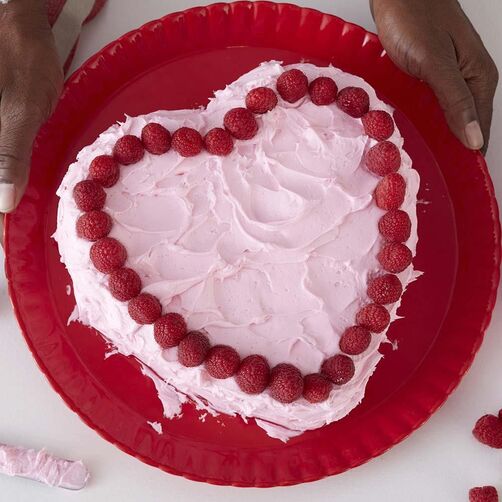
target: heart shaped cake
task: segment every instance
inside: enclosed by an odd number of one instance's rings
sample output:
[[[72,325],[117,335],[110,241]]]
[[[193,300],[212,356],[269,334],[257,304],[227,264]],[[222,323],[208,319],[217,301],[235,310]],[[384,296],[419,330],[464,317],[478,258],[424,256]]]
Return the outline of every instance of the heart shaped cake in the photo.
[[[81,151],[62,181],[55,239],[73,282],[76,307],[71,319],[99,329],[119,353],[135,356],[143,365],[145,374],[154,380],[167,417],[180,413],[180,403],[190,399],[206,411],[251,417],[272,436],[282,440],[343,418],[362,400],[367,383],[381,357],[378,348],[385,341],[389,324],[397,319],[396,311],[406,286],[418,276],[411,265],[417,242],[416,206],[419,177],[403,147],[403,140],[393,121],[391,109],[364,80],[335,68],[301,64],[284,67],[275,61],[264,63],[217,93],[205,109],[162,111],[132,118],[111,127]]]

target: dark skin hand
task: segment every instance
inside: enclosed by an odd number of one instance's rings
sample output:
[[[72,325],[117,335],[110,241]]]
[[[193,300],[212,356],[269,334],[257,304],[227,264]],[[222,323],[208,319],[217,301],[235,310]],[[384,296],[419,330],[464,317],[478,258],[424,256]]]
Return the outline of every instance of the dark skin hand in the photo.
[[[396,64],[409,73],[427,82],[437,95],[452,130],[468,148],[486,150],[489,136],[494,94],[498,79],[497,69],[476,32],[456,0],[369,0],[383,46]],[[0,214],[12,211],[20,201],[28,180],[32,143],[40,126],[52,112],[61,91],[63,76],[45,10],[45,2],[38,0],[11,0],[10,4],[0,6]]]
[[[63,80],[63,72],[56,50],[52,33],[47,18],[44,1],[36,0],[13,0],[8,4],[0,6],[0,191],[0,213],[11,212],[19,202],[24,192],[28,180],[32,143],[41,125],[51,114],[61,91]]]
[[[404,71],[427,82],[435,93],[443,109],[449,125],[452,131],[467,148],[486,152],[489,140],[494,96],[498,80],[498,71],[478,34],[462,10],[457,0],[369,0],[381,42],[391,59]]]

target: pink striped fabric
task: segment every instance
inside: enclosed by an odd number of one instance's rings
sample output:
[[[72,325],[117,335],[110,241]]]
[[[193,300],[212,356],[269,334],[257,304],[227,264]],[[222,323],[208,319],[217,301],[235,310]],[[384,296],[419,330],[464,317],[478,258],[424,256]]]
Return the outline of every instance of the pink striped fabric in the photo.
[[[68,0],[45,0],[46,2],[49,21],[52,27],[57,22]],[[83,24],[93,19],[98,13],[107,1],[105,0],[94,0],[94,3],[90,12],[83,22]],[[78,38],[77,40],[67,57],[64,66],[65,74],[70,66],[73,59],[78,42]]]
[[[59,16],[67,0],[46,0],[48,15],[50,24],[53,25]],[[91,12],[84,22],[88,22],[89,21],[96,16],[99,11],[103,6],[107,0],[95,0],[94,5]]]

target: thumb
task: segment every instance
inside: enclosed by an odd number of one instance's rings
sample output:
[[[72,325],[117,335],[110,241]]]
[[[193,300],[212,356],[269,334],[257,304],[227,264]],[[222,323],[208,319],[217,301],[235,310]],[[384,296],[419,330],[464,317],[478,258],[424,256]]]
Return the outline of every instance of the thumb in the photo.
[[[440,61],[430,62],[423,75],[424,80],[428,83],[434,92],[444,112],[451,130],[466,147],[473,150],[480,150],[483,146],[484,140],[473,96],[455,61],[449,62]]]
[[[15,209],[23,194],[28,181],[32,145],[39,128],[43,120],[43,113],[36,105],[30,104],[29,98],[12,94],[6,89],[2,94],[0,105],[0,213],[8,213]]]

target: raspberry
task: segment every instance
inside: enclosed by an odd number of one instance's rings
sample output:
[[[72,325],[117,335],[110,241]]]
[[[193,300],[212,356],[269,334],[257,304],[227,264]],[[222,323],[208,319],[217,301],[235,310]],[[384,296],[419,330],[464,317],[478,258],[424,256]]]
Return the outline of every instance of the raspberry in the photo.
[[[328,77],[318,77],[310,83],[309,90],[312,102],[318,106],[331,104],[335,102],[338,89],[336,84],[334,80]]]
[[[389,304],[398,301],[402,293],[402,286],[397,276],[390,274],[385,274],[385,275],[373,278],[369,281],[367,291],[369,298],[378,304]]]
[[[247,108],[233,108],[226,113],[224,117],[224,126],[229,133],[236,138],[242,140],[248,140],[255,136],[258,130],[258,125],[254,116]]]
[[[340,350],[346,354],[351,355],[358,355],[364,352],[369,347],[371,340],[371,334],[367,329],[361,326],[353,326],[346,329],[340,340]]]
[[[260,87],[253,89],[247,94],[246,99],[246,107],[252,112],[258,114],[262,114],[272,110],[277,106],[278,100],[276,93],[272,89],[265,87]]]
[[[356,323],[374,333],[380,333],[386,329],[390,322],[390,314],[384,306],[372,303],[361,308],[356,315]]]
[[[283,403],[290,403],[298,399],[302,395],[303,389],[303,379],[299,370],[293,365],[286,363],[282,363],[277,365],[272,369],[269,387],[272,398]]]
[[[355,118],[360,118],[368,112],[369,108],[369,97],[367,93],[364,89],[357,87],[347,87],[339,91],[336,102],[338,107],[348,115]]]
[[[233,149],[233,141],[232,137],[229,132],[222,128],[212,128],[206,135],[204,140],[206,149],[208,152],[214,155],[225,156],[231,153]]]
[[[325,360],[321,368],[321,373],[331,380],[336,385],[343,385],[350,381],[354,375],[355,371],[355,367],[352,359],[346,355],[338,354]]]
[[[378,255],[378,259],[384,270],[393,273],[399,273],[406,269],[412,263],[412,254],[409,248],[403,244],[399,243],[389,243],[381,249]]]
[[[235,374],[240,364],[240,358],[237,352],[231,347],[224,345],[217,345],[212,347],[207,354],[205,361],[205,368],[212,377],[218,379],[225,379]]]
[[[249,394],[258,394],[264,391],[268,384],[270,376],[270,368],[266,359],[259,355],[251,355],[242,360],[235,376],[236,382],[242,391]]]
[[[499,412],[498,416],[501,421],[502,419],[502,408]]]
[[[386,141],[382,141],[370,148],[366,154],[365,159],[366,166],[369,171],[379,176],[384,176],[398,170],[401,164],[401,157],[399,149],[392,142]]]
[[[90,251],[90,258],[95,268],[102,273],[110,273],[122,267],[126,260],[127,254],[125,248],[120,242],[113,238],[105,237],[92,244]]]
[[[383,215],[378,224],[379,230],[382,236],[389,241],[394,242],[404,242],[409,239],[411,232],[411,222],[408,214],[401,210],[392,210]]]
[[[154,296],[148,293],[140,293],[139,295],[129,301],[128,306],[128,311],[131,318],[139,324],[153,324],[161,315],[162,308],[158,299]]]
[[[184,319],[179,313],[168,313],[159,318],[154,325],[154,337],[157,343],[163,348],[169,348],[177,346],[187,333],[187,327]]]
[[[118,139],[113,149],[113,156],[117,162],[123,165],[128,165],[136,163],[144,157],[144,148],[140,139],[133,135],[126,135]]]
[[[85,212],[102,209],[105,203],[106,198],[106,194],[102,186],[94,180],[83,180],[76,184],[73,190],[73,195],[76,205],[80,210]]]
[[[89,169],[89,177],[101,185],[106,188],[112,187],[118,181],[120,174],[120,170],[119,166],[113,157],[108,155],[101,155],[94,158],[91,163]]]
[[[402,204],[404,200],[406,188],[406,183],[403,177],[397,173],[392,173],[385,176],[377,185],[374,195],[377,206],[382,209],[387,210],[394,210],[399,208]]]
[[[210,348],[210,344],[207,336],[197,331],[191,331],[180,342],[178,348],[178,359],[181,364],[186,367],[195,367],[202,364]]]
[[[150,153],[156,155],[160,155],[166,153],[171,147],[171,134],[166,128],[159,124],[152,122],[143,127],[141,134],[141,140],[145,149]]]
[[[390,114],[385,111],[379,110],[371,110],[361,117],[364,128],[366,134],[378,141],[382,141],[388,139],[394,131],[394,123]]]
[[[175,131],[172,137],[172,146],[174,150],[184,157],[190,157],[198,155],[203,150],[203,140],[199,132],[192,128],[186,127],[182,127]]]
[[[329,396],[330,393],[333,386],[332,382],[324,376],[320,374],[309,374],[304,377],[303,397],[311,403],[317,403],[325,401]]]
[[[142,286],[140,277],[135,271],[129,268],[120,268],[110,274],[108,283],[109,289],[113,297],[120,301],[128,301],[140,294]]]
[[[293,103],[301,99],[307,94],[308,88],[308,80],[305,74],[301,71],[297,69],[291,69],[281,74],[277,80],[276,87],[278,92],[283,99],[289,103]]]
[[[502,449],[502,420],[493,415],[485,415],[476,422],[473,432],[474,437],[480,442],[493,448]]]
[[[109,215],[102,211],[95,210],[83,214],[77,219],[76,227],[77,235],[81,238],[91,241],[96,241],[108,235],[112,226],[112,221]]]
[[[484,486],[482,487],[476,487],[469,490],[469,502],[498,502],[499,500],[498,494],[496,488],[492,486]]]

